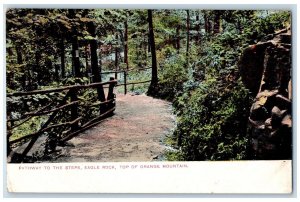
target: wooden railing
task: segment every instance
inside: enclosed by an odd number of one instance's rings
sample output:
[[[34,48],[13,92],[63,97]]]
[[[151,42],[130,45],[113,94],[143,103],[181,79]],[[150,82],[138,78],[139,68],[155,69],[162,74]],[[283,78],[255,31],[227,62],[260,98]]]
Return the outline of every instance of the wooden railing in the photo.
[[[27,96],[44,95],[59,93],[65,93],[62,99],[59,100],[56,98],[52,100],[55,100],[36,110],[27,112],[23,109],[12,109],[8,105],[7,118],[7,149],[8,155],[15,152],[11,152],[16,148],[29,142],[25,148],[21,153],[18,161],[22,162],[23,160],[41,135],[47,135],[47,140],[50,140],[46,145],[51,148],[55,148],[57,145],[61,145],[68,140],[87,129],[94,126],[107,117],[115,110],[115,95],[113,92],[114,88],[117,84],[117,81],[112,78],[107,82],[102,82],[83,85],[64,86],[59,88],[42,90],[37,90],[25,92],[16,92],[7,94],[7,99],[13,99],[17,97],[23,98]],[[40,116],[48,116],[47,119],[36,132],[12,139],[13,129],[21,126],[26,123],[34,117],[38,117]],[[97,89],[106,85],[110,86],[108,88],[107,96],[103,102],[97,100],[97,95],[95,96],[97,101],[90,103],[79,97],[88,89]],[[95,116],[90,116],[94,112],[78,110],[83,107],[89,109],[94,108],[99,109],[99,114],[97,111]],[[11,115],[19,110],[22,111],[22,115],[16,118]]]
[[[101,72],[101,75],[106,74],[115,74],[115,78],[119,78],[117,76],[118,73],[123,74],[124,82],[125,83],[120,83],[115,86],[124,86],[124,94],[127,94],[127,89],[128,85],[132,85],[139,84],[147,83],[151,82],[151,80],[137,81],[132,81],[128,82],[128,73],[134,71],[143,71],[153,68],[151,67],[144,67],[146,68],[141,68],[139,69],[135,68],[131,68],[127,70],[111,71],[109,71]]]

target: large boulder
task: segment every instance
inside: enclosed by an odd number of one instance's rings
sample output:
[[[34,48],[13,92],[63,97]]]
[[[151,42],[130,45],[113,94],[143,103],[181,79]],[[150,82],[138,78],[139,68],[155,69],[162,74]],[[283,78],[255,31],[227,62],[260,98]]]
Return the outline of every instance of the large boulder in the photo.
[[[243,83],[255,97],[250,112],[249,120],[252,149],[252,159],[291,159],[292,153],[292,119],[291,112],[292,100],[291,63],[291,34],[290,30],[282,30],[272,35],[268,36],[269,41],[260,42],[245,49],[238,64]]]
[[[242,55],[238,63],[239,71],[243,82],[245,86],[249,89],[251,93],[256,94],[259,90],[264,68],[264,62],[265,52],[266,48],[272,45],[272,43],[270,42],[262,42],[264,43],[260,43],[253,45],[250,46],[244,50]]]

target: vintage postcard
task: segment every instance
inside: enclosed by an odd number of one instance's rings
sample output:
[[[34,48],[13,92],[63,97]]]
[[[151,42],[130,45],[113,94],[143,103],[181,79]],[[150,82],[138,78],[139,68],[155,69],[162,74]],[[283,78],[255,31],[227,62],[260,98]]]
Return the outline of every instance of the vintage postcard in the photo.
[[[203,9],[200,4],[197,8],[151,8],[137,9],[103,8],[31,8],[9,7],[5,8],[6,59],[6,118],[7,188],[9,192],[23,193],[243,193],[290,194],[292,190],[293,118],[292,113],[292,60],[294,13],[289,9]]]

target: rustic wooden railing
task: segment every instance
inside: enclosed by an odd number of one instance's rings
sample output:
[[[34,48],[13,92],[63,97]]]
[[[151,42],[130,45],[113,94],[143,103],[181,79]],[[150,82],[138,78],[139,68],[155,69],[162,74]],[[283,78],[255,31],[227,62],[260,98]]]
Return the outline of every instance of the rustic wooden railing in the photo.
[[[138,81],[132,81],[128,82],[128,73],[132,71],[143,71],[153,68],[151,67],[144,67],[146,68],[141,68],[139,69],[135,68],[131,68],[127,70],[111,71],[106,71],[101,73],[101,75],[106,74],[115,74],[115,78],[118,79],[117,74],[123,74],[124,82],[125,83],[119,83],[115,86],[124,86],[124,94],[127,94],[127,87],[130,85],[140,84],[147,83],[151,82],[151,80]]]
[[[25,112],[19,117],[13,118],[12,113],[17,111],[16,109],[7,111],[7,151],[9,155],[13,149],[28,142],[29,142],[20,155],[19,160],[21,163],[41,135],[48,135],[47,139],[50,139],[55,142],[53,147],[61,144],[87,129],[94,126],[109,115],[115,110],[115,95],[113,92],[114,88],[117,84],[117,81],[110,77],[110,81],[106,82],[102,82],[83,85],[64,86],[59,88],[43,90],[37,90],[25,92],[16,92],[7,94],[7,98],[24,97],[38,95],[47,95],[55,93],[65,93],[63,98],[60,100],[53,101],[37,110],[33,112]],[[12,136],[12,130],[24,124],[34,117],[39,116],[44,116],[47,115],[50,117],[40,126],[40,129],[35,132],[12,140],[10,137]],[[106,100],[101,102],[99,100],[96,102],[88,103],[78,96],[83,94],[85,89],[96,89],[105,85],[109,85]],[[83,106],[87,108],[95,107],[99,107],[99,112],[95,117],[91,116],[87,111],[83,111],[79,112],[79,108]],[[62,119],[66,122],[61,122]],[[59,132],[55,131],[56,128]]]

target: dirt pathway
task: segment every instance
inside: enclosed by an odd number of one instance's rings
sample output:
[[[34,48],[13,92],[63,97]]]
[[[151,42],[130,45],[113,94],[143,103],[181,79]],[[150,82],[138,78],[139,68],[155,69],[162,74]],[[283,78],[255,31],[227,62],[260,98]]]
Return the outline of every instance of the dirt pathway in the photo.
[[[68,146],[63,148],[59,157],[55,160],[50,162],[102,162],[111,161],[115,162],[124,161],[144,161],[161,160],[165,147],[162,142],[163,138],[174,128],[174,117],[172,114],[171,104],[165,101],[146,96],[147,95],[124,95],[118,94],[115,115],[106,119],[103,122],[68,141],[73,147]]]

